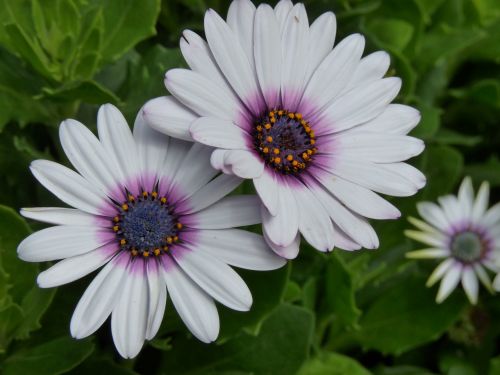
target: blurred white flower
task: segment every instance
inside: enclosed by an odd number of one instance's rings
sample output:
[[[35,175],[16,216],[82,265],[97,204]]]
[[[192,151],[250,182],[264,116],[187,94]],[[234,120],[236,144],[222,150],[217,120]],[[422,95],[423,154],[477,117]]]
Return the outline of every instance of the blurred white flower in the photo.
[[[438,198],[439,205],[429,202],[422,202],[417,205],[418,212],[426,222],[413,218],[408,220],[421,231],[411,230],[404,231],[407,236],[430,247],[425,249],[407,253],[407,257],[415,259],[434,258],[443,260],[433,272],[426,283],[429,287],[442,279],[436,300],[439,304],[446,299],[457,286],[461,282],[469,301],[473,304],[477,303],[479,291],[479,280],[488,290],[492,292],[492,282],[486,270],[498,273],[500,269],[498,264],[500,247],[500,204],[488,209],[489,191],[489,186],[488,182],[483,182],[475,198],[471,180],[467,176],[460,186],[458,196],[449,195]]]

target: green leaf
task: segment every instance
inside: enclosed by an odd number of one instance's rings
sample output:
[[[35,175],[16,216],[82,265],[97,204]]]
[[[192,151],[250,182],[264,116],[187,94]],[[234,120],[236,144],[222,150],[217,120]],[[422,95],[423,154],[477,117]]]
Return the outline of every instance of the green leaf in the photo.
[[[490,367],[488,375],[500,375],[500,356],[496,356],[490,360]]]
[[[437,134],[435,135],[434,140],[437,143],[445,145],[457,145],[471,147],[478,145],[482,140],[482,136],[470,136],[463,134],[457,132],[452,130],[443,128],[439,130]]]
[[[475,181],[480,182],[485,181],[489,181],[491,186],[500,186],[500,160],[494,156],[484,163],[471,164],[465,166],[464,175],[470,175]]]
[[[18,351],[4,361],[3,372],[4,375],[34,374],[41,375],[56,375],[65,373],[75,367],[82,362],[92,353],[94,346],[89,340],[78,341],[68,337],[64,337],[56,339],[35,347]]]
[[[341,354],[328,352],[321,352],[316,356],[308,360],[296,375],[369,375],[372,373],[366,369],[355,360],[347,356]]]
[[[366,309],[360,321],[361,330],[356,335],[358,342],[366,349],[374,349],[384,353],[397,355],[437,339],[460,317],[462,310],[465,305],[465,299],[456,293],[441,304],[434,303],[436,290],[425,287],[425,279],[413,276],[407,278],[383,293],[379,298]]]
[[[102,358],[95,358],[95,355],[92,355],[86,360],[74,369],[67,373],[69,375],[90,375],[88,374],[97,375],[139,375],[138,373],[124,366],[121,366],[110,359]]]
[[[117,104],[120,100],[113,92],[98,83],[94,81],[88,81],[84,82],[74,82],[70,84],[62,86],[56,89],[50,88],[43,88],[43,98],[47,98],[55,102],[57,101],[70,102],[78,101],[82,100],[88,103],[94,104],[111,103]]]
[[[386,367],[379,369],[376,373],[376,375],[438,375],[425,369],[412,366],[397,366],[395,367]]]
[[[355,291],[351,275],[342,259],[334,252],[329,258],[326,268],[325,279],[324,306],[327,312],[334,315],[340,322],[341,325],[355,326],[361,316],[361,312],[356,305],[355,298]]]
[[[259,334],[255,336],[244,333],[219,345],[205,345],[196,340],[183,340],[179,338],[171,350],[162,354],[162,371],[171,375],[188,373],[192,375],[230,373],[242,372],[256,374],[290,375],[295,373],[306,359],[308,355],[314,322],[314,317],[307,309],[285,304],[278,307],[262,324]]]
[[[375,18],[368,21],[366,25],[366,34],[373,38],[377,46],[386,49],[401,51],[409,44],[414,32],[414,27],[409,23],[400,19],[382,18]]]

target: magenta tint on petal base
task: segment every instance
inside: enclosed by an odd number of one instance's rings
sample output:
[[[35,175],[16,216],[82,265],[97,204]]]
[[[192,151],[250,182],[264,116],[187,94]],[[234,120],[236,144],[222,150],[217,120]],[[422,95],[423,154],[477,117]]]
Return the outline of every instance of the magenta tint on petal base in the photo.
[[[111,226],[111,221],[110,224],[109,229],[103,228],[96,231],[96,235],[99,242],[103,244],[106,244],[111,242],[115,240],[116,236],[114,232],[112,231]]]

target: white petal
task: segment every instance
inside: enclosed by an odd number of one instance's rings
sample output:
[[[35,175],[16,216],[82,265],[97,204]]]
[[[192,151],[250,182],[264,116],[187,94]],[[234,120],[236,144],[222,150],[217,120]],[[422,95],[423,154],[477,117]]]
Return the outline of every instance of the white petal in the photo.
[[[466,267],[463,271],[461,279],[464,290],[471,304],[476,304],[477,302],[479,292],[478,288],[479,286],[477,277],[472,267]]]
[[[77,209],[62,208],[54,207],[33,207],[31,208],[23,208],[20,212],[22,216],[35,220],[56,225],[68,225],[91,226],[99,225],[100,223],[99,217],[82,211]]]
[[[155,181],[165,162],[169,140],[167,136],[156,131],[146,124],[144,117],[141,111],[140,111],[136,118],[133,131],[133,135],[137,146],[137,150],[140,161],[141,175],[142,173],[142,187],[148,189],[152,189],[152,185]]]
[[[233,173],[231,169],[231,166],[226,166],[224,162],[224,159],[225,155],[228,151],[229,150],[219,149],[215,149],[212,153],[210,158],[210,162],[213,168],[214,168],[221,171],[226,174],[230,175],[234,174]]]
[[[246,55],[251,66],[253,67],[254,57],[253,53],[254,17],[256,9],[254,4],[248,0],[235,0],[237,1],[232,1],[229,7],[227,17],[227,23],[235,35]]]
[[[231,93],[224,76],[220,70],[205,40],[195,33],[189,30],[184,30],[180,42],[180,47],[183,55],[187,63],[192,70],[201,74],[204,76],[209,78],[223,88],[227,86],[227,92],[232,96],[233,94]]]
[[[431,274],[429,278],[426,283],[426,287],[430,287],[440,280],[449,269],[456,264],[455,260],[451,258],[450,258],[443,260],[435,269]]]
[[[270,214],[274,216],[277,214],[278,206],[278,183],[275,178],[273,172],[267,169],[265,169],[261,176],[253,179],[254,187],[262,202],[266,207]]]
[[[422,172],[413,166],[407,163],[401,162],[395,162],[393,163],[378,164],[388,171],[397,174],[407,181],[406,182],[410,183],[418,190],[424,187],[427,181],[425,176]]]
[[[390,66],[390,58],[389,54],[383,51],[377,51],[361,59],[354,72],[349,82],[344,89],[343,93],[347,92],[353,88],[358,86],[365,85],[376,80],[383,78]]]
[[[109,260],[118,250],[116,244],[108,244],[90,252],[72,257],[62,260],[39,274],[36,280],[40,288],[49,288],[58,286],[72,282],[85,276],[99,268],[109,261]]]
[[[443,278],[440,285],[436,299],[436,303],[442,303],[451,293],[455,289],[459,282],[461,277],[462,270],[460,265],[455,264],[447,271]]]
[[[410,259],[433,259],[444,258],[450,256],[450,254],[449,250],[445,249],[440,249],[433,248],[429,249],[425,249],[421,250],[413,251],[406,253],[406,257]]]
[[[370,120],[381,114],[387,105],[395,98],[401,87],[401,80],[396,77],[391,77],[375,81],[352,90],[335,100],[332,104],[328,106],[320,116],[319,122],[323,123],[323,130],[315,132],[319,135],[346,130]]]
[[[482,216],[480,220],[481,224],[487,227],[492,227],[496,225],[497,225],[500,220],[500,202],[493,206]]]
[[[196,243],[194,251],[201,251],[226,263],[241,268],[255,270],[272,270],[282,267],[286,262],[284,259],[275,255],[267,245],[262,236],[251,232],[237,229],[227,229],[225,230],[202,230],[197,232],[196,237]]]
[[[330,12],[326,12],[319,16],[310,26],[309,45],[309,57],[307,79],[308,80],[319,65],[332,49],[335,41],[337,23],[334,13]]]
[[[362,132],[366,131],[377,132],[385,134],[393,134],[406,135],[420,122],[421,116],[419,111],[411,107],[400,104],[389,104],[382,113],[370,121],[351,129],[352,132]]]
[[[201,117],[193,122],[190,127],[190,132],[193,139],[198,142],[214,147],[228,149],[247,149],[248,145],[251,141],[251,136],[231,121],[208,117]]]
[[[144,118],[150,126],[161,133],[181,139],[191,141],[191,136],[189,132],[189,126],[197,117],[192,111],[183,105],[173,97],[169,96],[165,96],[149,100],[143,107],[142,112]]]
[[[488,291],[493,292],[493,286],[490,278],[488,274],[482,265],[476,263],[475,265],[474,263],[474,270],[478,278]]]
[[[232,174],[234,174],[242,178],[248,179],[252,178],[256,178],[260,177],[263,173],[264,169],[264,163],[255,153],[251,151],[241,150],[228,150],[224,155],[224,165],[231,170]]]
[[[194,195],[190,197],[187,203],[188,209],[182,213],[194,213],[202,210],[217,202],[231,192],[241,184],[243,180],[235,176],[223,174],[214,179],[197,191]]]
[[[425,146],[422,140],[412,137],[400,135],[393,135],[370,132],[356,132],[346,131],[337,136],[329,138],[329,144],[331,141],[331,150],[329,153],[350,159],[367,160],[378,163],[389,163],[403,161],[420,154],[424,149]]]
[[[293,4],[291,0],[280,0],[276,5],[274,9],[281,31],[283,31],[285,27],[287,17],[289,13],[293,7]]]
[[[277,255],[286,259],[295,259],[299,253],[300,243],[301,238],[299,233],[297,232],[295,239],[287,246],[280,246],[272,242],[269,238],[266,232],[265,227],[263,227],[263,235],[265,240],[267,244]]]
[[[145,266],[144,262],[140,261],[138,262],[131,262],[127,270],[128,274],[121,289],[120,296],[116,305],[112,312],[111,325],[113,340],[118,351],[123,358],[133,358],[139,353],[145,341],[148,310],[148,296],[147,289],[148,287]]]
[[[212,151],[210,148],[200,144],[194,144],[189,151],[184,157],[173,180],[173,186],[178,188],[182,192],[182,196],[186,198],[191,196],[207,183],[218,173],[210,164],[210,155]]]
[[[60,141],[65,153],[72,164],[84,178],[101,189],[105,192],[109,192],[114,189],[119,183],[123,181],[123,177],[113,159],[94,135],[88,128],[79,122],[74,120],[67,120],[62,122],[59,131]]]
[[[447,248],[447,238],[443,234],[439,233],[433,233],[423,232],[412,230],[405,230],[404,232],[406,236],[412,239],[428,245],[433,247],[442,248]]]
[[[493,283],[493,287],[495,291],[500,291],[500,274],[499,274],[495,276]]]
[[[467,218],[462,211],[460,205],[456,196],[450,194],[448,195],[439,197],[438,200],[448,221],[452,223],[456,223],[456,222]]]
[[[308,63],[308,55],[303,52],[308,50],[309,36],[309,28],[307,14],[303,4],[297,3],[288,14],[282,36],[282,50],[283,62],[281,74],[281,84],[282,102],[284,107],[292,111],[296,109],[302,96],[306,82],[306,78]]]
[[[379,245],[379,241],[376,233],[369,223],[363,218],[350,211],[333,197],[321,188],[317,187],[314,191],[315,196],[319,199],[327,211],[330,218],[337,224],[339,228],[353,240],[366,248],[373,249],[377,248]]]
[[[174,263],[166,263],[163,269],[163,273],[171,299],[179,315],[193,335],[203,342],[208,343],[215,341],[218,335],[220,326],[218,313],[214,301]]]
[[[421,217],[434,226],[442,231],[446,231],[449,228],[450,224],[443,211],[439,206],[434,203],[430,202],[418,202],[417,205],[417,209]]]
[[[293,188],[299,212],[299,230],[309,244],[318,250],[323,252],[327,252],[333,250],[334,244],[333,231],[334,231],[332,223],[323,203],[320,203],[316,190],[311,191],[305,186],[301,188],[297,187]]]
[[[221,261],[202,252],[197,252],[196,249],[185,249],[179,253],[175,250],[172,253],[176,261],[191,279],[195,282],[207,293],[219,302],[232,309],[239,311],[248,311],[252,304],[252,297],[250,291],[241,277],[230,267]]]
[[[486,181],[481,184],[481,185],[478,191],[476,198],[473,205],[472,212],[472,220],[480,220],[486,212],[488,206],[489,196],[489,183]]]
[[[252,195],[240,195],[236,196],[230,196],[226,197],[209,207],[201,211],[183,217],[183,222],[191,228],[206,229],[220,229],[251,225],[260,223],[260,218],[259,201],[257,197]]]
[[[261,109],[258,104],[254,99],[259,93],[258,88],[253,69],[245,52],[236,35],[218,14],[214,11],[210,9],[205,13],[205,33],[212,53],[219,67],[234,90],[245,104],[249,107],[253,114],[258,115]],[[253,48],[250,42],[246,48]],[[247,27],[247,24],[242,24],[241,28]],[[249,37],[252,37],[253,31],[250,31]],[[248,30],[241,31],[248,34]],[[242,18],[247,21],[247,16]]]
[[[472,181],[470,177],[466,177],[461,184],[459,190],[458,194],[458,198],[461,208],[461,209],[466,217],[470,217],[474,200],[474,194],[472,185]]]
[[[176,174],[184,160],[186,156],[193,146],[192,142],[188,142],[173,138],[169,138],[169,144],[167,148],[167,154],[165,162],[163,167],[161,171],[162,178],[166,184],[170,184],[172,181],[172,179]]]
[[[140,165],[137,156],[137,151],[135,142],[130,129],[125,119],[120,111],[114,106],[110,104],[105,104],[99,108],[97,122],[99,138],[110,158],[114,160],[121,170],[123,175],[128,179],[127,182],[130,185],[129,190],[139,192],[137,181],[140,171]]]
[[[227,89],[220,86],[201,74],[187,69],[173,69],[168,71],[165,77],[165,84],[168,90],[182,103],[200,116],[214,117],[223,119],[234,120],[239,117],[239,104],[227,91]]]
[[[357,243],[346,234],[334,223],[334,237],[335,247],[344,250],[349,251],[353,251],[361,249],[361,245]]]
[[[399,218],[401,215],[398,209],[390,203],[372,191],[359,185],[337,177],[333,175],[329,175],[322,173],[315,176],[332,194],[351,210],[363,216],[374,219],[392,219]]]
[[[409,196],[413,195],[417,192],[417,188],[412,181],[407,180],[407,179],[389,168],[392,164],[377,164],[366,161],[361,161],[344,158],[335,158],[331,165],[332,173],[344,179],[379,193],[396,196]]]
[[[152,340],[158,331],[160,327],[163,317],[166,305],[167,297],[167,291],[164,279],[160,270],[157,262],[151,262],[151,261],[146,264],[147,269],[148,287],[148,302],[149,300],[146,334],[146,340]]]
[[[271,242],[281,247],[286,247],[292,243],[296,237],[299,226],[299,215],[300,215],[295,197],[290,188],[284,180],[277,186],[279,187],[278,196],[278,206],[277,215],[273,216],[262,204],[261,211],[263,227],[267,236]]]
[[[55,226],[41,230],[30,235],[21,242],[18,247],[18,256],[23,260],[31,262],[48,261],[66,258],[86,253],[108,243],[114,238],[114,234],[93,227],[85,226]]]
[[[257,9],[255,17],[254,40],[254,47],[256,71],[260,87],[268,108],[276,108],[280,103],[280,94],[281,76],[282,58],[281,53],[277,53],[281,48],[281,38],[280,27],[272,8],[267,4],[261,4]]]
[[[353,34],[342,40],[328,55],[317,68],[313,74],[305,90],[302,104],[306,106],[312,102],[315,110],[321,109],[332,102],[347,84],[359,62],[364,48],[365,42],[364,37],[359,34]],[[306,117],[314,113],[310,111],[303,111]]]
[[[411,223],[416,227],[422,231],[427,232],[433,233],[434,234],[438,234],[439,232],[437,229],[423,221],[420,220],[413,217],[409,217],[408,220]]]
[[[114,307],[120,295],[118,292],[122,285],[122,280],[126,279],[125,276],[126,267],[112,260],[101,270],[88,287],[81,298],[73,314],[70,325],[71,335],[76,338],[80,339],[88,336],[95,332],[104,322],[110,314]],[[130,254],[124,254],[115,258],[119,262],[123,262]]]
[[[110,210],[110,205],[106,197],[103,193],[74,171],[57,163],[45,160],[37,160],[32,162],[30,168],[33,174],[38,181],[61,200],[67,204],[89,213],[98,215]]]

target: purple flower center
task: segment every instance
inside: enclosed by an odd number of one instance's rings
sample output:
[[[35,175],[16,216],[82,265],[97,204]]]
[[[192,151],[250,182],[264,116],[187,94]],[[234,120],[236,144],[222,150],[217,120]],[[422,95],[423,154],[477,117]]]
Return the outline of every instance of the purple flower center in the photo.
[[[458,260],[464,263],[472,263],[480,260],[487,251],[488,247],[487,241],[484,240],[480,234],[470,230],[466,230],[455,234],[451,240],[450,249],[453,256]]]
[[[159,197],[157,193],[153,191],[152,193],[144,192],[138,197],[128,194],[128,200],[121,205],[119,209],[119,213],[113,218],[112,228],[115,233],[121,250],[130,252],[132,256],[141,256],[145,257],[154,256],[159,256],[166,253],[172,244],[178,242],[182,225],[173,211],[168,205],[166,197]]]
[[[315,135],[308,122],[304,119],[300,113],[289,112],[285,110],[277,109],[264,114],[255,124],[252,134],[255,148],[267,165],[272,168],[284,174],[297,174],[304,170],[311,163],[313,156],[317,151],[315,144]]]

